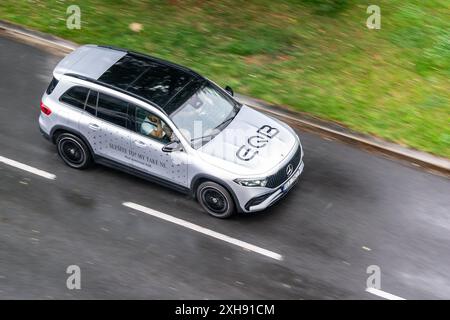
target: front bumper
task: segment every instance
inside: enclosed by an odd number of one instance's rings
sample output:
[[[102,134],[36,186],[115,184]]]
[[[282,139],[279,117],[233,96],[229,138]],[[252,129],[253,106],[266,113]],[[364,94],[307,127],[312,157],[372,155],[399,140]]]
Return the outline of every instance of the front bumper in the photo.
[[[279,200],[287,194],[298,181],[300,176],[303,171],[304,167],[304,163],[302,160],[290,178],[277,188],[268,192],[266,192],[251,199],[244,205],[244,212],[254,212],[263,210],[267,208]],[[287,186],[288,182],[291,185]]]

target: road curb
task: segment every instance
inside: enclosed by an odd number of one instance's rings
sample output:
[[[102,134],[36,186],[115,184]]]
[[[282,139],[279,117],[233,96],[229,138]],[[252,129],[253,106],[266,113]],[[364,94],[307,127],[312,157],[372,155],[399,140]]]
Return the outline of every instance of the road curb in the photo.
[[[45,33],[33,30],[28,29],[19,25],[14,24],[1,20],[0,21],[0,30],[3,30],[9,34],[16,37],[43,45],[49,46],[60,50],[66,53],[68,53],[76,49],[79,45],[73,42]]]
[[[322,120],[303,113],[291,110],[289,108],[270,104],[261,100],[242,95],[236,95],[236,98],[241,102],[260,110],[282,119],[287,122],[295,124],[305,130],[317,133],[330,138],[335,139],[392,157],[403,160],[441,174],[450,178],[450,162],[448,159],[436,156],[423,152],[415,150],[377,138],[352,131],[347,128],[335,123]],[[76,49],[79,45],[75,43],[44,33],[38,31],[30,30],[21,26],[0,20],[0,29],[11,35],[27,41],[61,50],[66,54]]]

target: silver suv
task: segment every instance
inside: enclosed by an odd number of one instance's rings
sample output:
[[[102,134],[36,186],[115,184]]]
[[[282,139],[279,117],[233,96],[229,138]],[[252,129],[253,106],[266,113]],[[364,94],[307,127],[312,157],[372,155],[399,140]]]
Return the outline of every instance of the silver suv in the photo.
[[[298,179],[303,169],[303,152],[299,138],[289,126],[236,101],[231,88],[222,89],[213,82],[187,68],[149,56],[121,49],[86,44],[64,58],[53,71],[53,78],[42,98],[39,123],[42,134],[56,144],[59,155],[66,164],[73,168],[84,169],[94,162],[114,167],[194,196],[205,210],[214,217],[227,218],[237,211],[247,213],[265,209],[286,194]]]

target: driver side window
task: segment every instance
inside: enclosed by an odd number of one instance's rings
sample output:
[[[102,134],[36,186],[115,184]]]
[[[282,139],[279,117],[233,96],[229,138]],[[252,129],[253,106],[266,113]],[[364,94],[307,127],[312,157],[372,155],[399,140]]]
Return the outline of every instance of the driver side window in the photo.
[[[155,115],[149,111],[137,106],[135,108],[135,132],[165,144],[171,142],[173,139],[173,133],[170,127],[159,117]]]

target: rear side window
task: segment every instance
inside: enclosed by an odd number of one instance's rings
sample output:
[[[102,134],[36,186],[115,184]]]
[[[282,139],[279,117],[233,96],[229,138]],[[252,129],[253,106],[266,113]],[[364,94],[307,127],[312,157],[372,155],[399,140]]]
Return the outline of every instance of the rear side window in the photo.
[[[93,90],[90,90],[88,98],[86,102],[85,109],[86,111],[94,116],[96,116],[97,102],[98,96],[98,92]]]
[[[49,96],[51,94],[58,83],[58,80],[57,79],[53,77],[46,91],[46,92]]]
[[[60,101],[81,109],[84,109],[84,106],[87,96],[89,90],[86,88],[78,86],[74,86],[76,87],[73,87],[68,90],[61,96]]]
[[[104,120],[117,125],[127,128],[128,118],[128,103],[122,100],[107,95],[102,93],[99,93],[97,108],[97,117]]]

